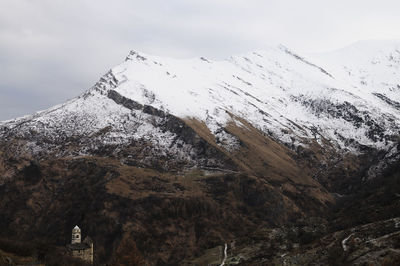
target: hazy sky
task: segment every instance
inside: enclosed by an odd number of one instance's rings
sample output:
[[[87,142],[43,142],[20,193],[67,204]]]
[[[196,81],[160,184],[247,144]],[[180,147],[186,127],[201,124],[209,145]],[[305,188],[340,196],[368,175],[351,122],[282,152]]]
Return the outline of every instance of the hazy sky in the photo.
[[[229,55],[255,50],[278,43],[282,43],[300,52],[319,52],[341,47],[358,40],[369,39],[400,39],[400,0],[324,0],[160,0],[0,0],[0,120],[12,118],[44,109],[78,95],[90,87],[109,69],[122,61],[131,49],[151,54],[175,57],[203,56],[216,59],[221,59]]]

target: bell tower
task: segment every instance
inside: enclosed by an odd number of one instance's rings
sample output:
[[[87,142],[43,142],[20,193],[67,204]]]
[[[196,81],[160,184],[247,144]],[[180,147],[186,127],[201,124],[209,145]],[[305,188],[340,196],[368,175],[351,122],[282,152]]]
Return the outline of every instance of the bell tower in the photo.
[[[81,229],[76,225],[72,230],[72,239],[71,244],[80,243],[81,243]]]

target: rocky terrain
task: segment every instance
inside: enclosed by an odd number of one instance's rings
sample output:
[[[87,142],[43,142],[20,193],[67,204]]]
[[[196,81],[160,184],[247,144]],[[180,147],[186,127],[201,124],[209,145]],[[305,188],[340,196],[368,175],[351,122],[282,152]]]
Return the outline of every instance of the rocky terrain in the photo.
[[[400,42],[361,42],[331,53],[301,56],[283,45],[219,61],[200,58],[180,60],[147,55],[132,51],[123,63],[107,72],[94,86],[78,97],[65,103],[35,114],[0,123],[0,216],[1,237],[22,241],[40,240],[55,246],[62,246],[69,242],[71,228],[77,223],[95,241],[95,263],[121,263],[121,251],[135,245],[133,257],[152,265],[183,264],[286,264],[294,265],[331,264],[391,263],[398,259],[399,176],[400,148]]]

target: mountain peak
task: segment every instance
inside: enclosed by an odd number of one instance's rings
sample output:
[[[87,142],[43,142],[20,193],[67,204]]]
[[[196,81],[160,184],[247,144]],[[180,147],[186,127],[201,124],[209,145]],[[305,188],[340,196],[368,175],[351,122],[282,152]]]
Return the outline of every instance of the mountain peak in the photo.
[[[135,51],[136,50],[131,50],[125,60],[125,61],[132,60],[139,60],[143,61],[147,60],[147,56],[143,53]]]

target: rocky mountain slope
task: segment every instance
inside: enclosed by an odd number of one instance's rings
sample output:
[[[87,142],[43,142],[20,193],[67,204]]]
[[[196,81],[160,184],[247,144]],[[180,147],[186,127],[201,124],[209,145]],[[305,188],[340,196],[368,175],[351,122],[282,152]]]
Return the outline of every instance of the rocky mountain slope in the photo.
[[[79,223],[97,243],[97,262],[110,261],[123,239],[133,239],[141,255],[151,264],[174,263],[199,256],[204,250],[247,235],[256,228],[277,227],[313,216],[320,217],[328,223],[328,215],[344,194],[353,195],[362,189],[368,181],[386,177],[385,171],[400,161],[399,141],[400,113],[400,42],[370,42],[361,42],[331,53],[302,56],[284,46],[273,47],[220,61],[199,58],[180,60],[147,55],[131,51],[123,63],[113,68],[91,88],[75,99],[36,114],[0,123],[0,205],[3,215],[0,219],[0,227],[8,229],[2,234],[23,239],[39,237],[58,245],[68,242],[70,227]]]

